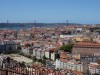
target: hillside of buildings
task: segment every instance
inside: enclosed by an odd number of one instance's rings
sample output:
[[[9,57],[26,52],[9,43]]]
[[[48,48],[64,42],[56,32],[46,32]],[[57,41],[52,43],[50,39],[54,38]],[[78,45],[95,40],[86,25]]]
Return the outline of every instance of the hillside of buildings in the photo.
[[[1,75],[4,73],[9,73],[9,71],[16,74],[23,74],[20,72],[26,71],[23,75],[41,75],[41,71],[48,75],[71,75],[95,75],[95,74],[99,75],[100,73],[100,39],[99,26],[95,25],[96,26],[90,25],[61,25],[63,26],[49,27],[35,27],[24,29],[17,30],[1,29],[0,32],[0,71]],[[14,73],[18,70],[16,69],[20,69],[23,71]],[[31,67],[31,71],[30,69]]]

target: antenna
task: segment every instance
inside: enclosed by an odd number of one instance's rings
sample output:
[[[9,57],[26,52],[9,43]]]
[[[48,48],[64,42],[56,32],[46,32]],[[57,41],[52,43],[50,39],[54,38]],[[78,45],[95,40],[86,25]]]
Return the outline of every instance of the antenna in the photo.
[[[37,23],[36,19],[35,21],[34,19],[34,23]]]
[[[68,20],[66,21],[67,23],[67,27],[68,25]]]
[[[9,23],[9,21],[7,19],[7,23]]]

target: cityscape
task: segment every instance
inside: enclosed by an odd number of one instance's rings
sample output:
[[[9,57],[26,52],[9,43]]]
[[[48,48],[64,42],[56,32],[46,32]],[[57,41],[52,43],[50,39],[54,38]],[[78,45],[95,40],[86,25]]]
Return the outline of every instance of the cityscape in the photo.
[[[19,0],[14,2],[13,0],[8,0],[10,1],[0,1],[0,8],[2,8],[0,12],[0,64],[0,75],[100,75],[100,17],[99,15],[100,11],[98,6],[100,1],[98,0],[96,1],[98,2],[87,0],[88,1],[85,0],[81,2],[79,0],[73,1],[75,0],[68,1],[70,0],[63,1],[65,0],[59,1],[55,0],[54,2],[53,0],[49,1],[43,0],[44,2],[37,0],[39,1],[33,0],[35,1],[29,0],[31,1],[21,1]],[[74,16],[73,13],[77,13],[76,15],[77,17]],[[85,10],[88,12],[83,12],[83,10]],[[26,19],[27,16],[31,18]],[[77,6],[74,7],[73,3]],[[77,10],[73,9],[77,7]],[[68,17],[65,17],[66,13]],[[74,11],[72,14],[71,10],[72,11],[74,10]],[[89,12],[91,12],[91,16]],[[84,13],[86,14],[88,15],[84,15]],[[68,9],[66,8],[71,7]],[[92,5],[95,4],[95,6]],[[81,8],[84,7],[84,9]],[[27,4],[29,5],[24,5]],[[88,6],[90,7],[85,7]],[[91,10],[86,10],[89,9]],[[32,14],[29,13],[31,12]]]

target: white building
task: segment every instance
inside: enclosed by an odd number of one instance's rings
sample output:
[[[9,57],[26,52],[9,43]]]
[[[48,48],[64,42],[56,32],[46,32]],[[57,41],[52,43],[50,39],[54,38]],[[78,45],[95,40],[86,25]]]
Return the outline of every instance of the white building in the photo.
[[[96,74],[94,73],[100,74],[100,64],[96,63],[90,63],[89,66],[89,71],[91,75]]]
[[[78,34],[74,35],[76,34],[72,35],[62,35],[61,33],[60,38],[68,38],[77,37],[84,36],[82,34]]]
[[[3,65],[3,60],[7,58],[5,56],[1,54],[0,57],[0,67],[4,66]]]
[[[33,47],[24,47],[26,46],[22,47],[22,52],[27,55],[36,56],[37,59],[42,59],[43,57],[44,56],[49,59],[55,60],[55,52],[50,52],[50,50],[55,50],[57,48],[51,45],[51,46],[42,47],[38,45],[34,45]]]
[[[60,69],[68,69],[73,71],[76,70],[77,71],[86,73],[87,67],[87,65],[76,61],[74,60],[60,59],[59,60],[57,59],[56,58],[55,65],[56,70],[57,68]]]
[[[29,55],[29,47],[22,47],[22,51],[25,55]]]

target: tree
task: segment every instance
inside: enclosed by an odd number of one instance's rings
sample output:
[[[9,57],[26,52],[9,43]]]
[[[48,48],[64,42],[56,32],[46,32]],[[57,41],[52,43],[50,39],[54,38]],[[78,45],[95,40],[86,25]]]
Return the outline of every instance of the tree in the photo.
[[[68,31],[67,35],[68,33],[70,36],[71,32],[72,31]]]
[[[100,75],[96,73],[94,74],[92,75]]]
[[[20,64],[20,66],[25,68],[26,66],[24,61],[23,60]]]
[[[60,50],[64,50],[66,52],[72,52],[73,44],[66,44],[68,45],[64,45],[60,47]]]
[[[18,53],[23,56],[24,56],[24,53],[22,52]]]
[[[46,65],[46,60],[42,60],[42,64]]]
[[[21,45],[18,45],[17,48],[17,50],[21,50],[22,49]]]
[[[46,65],[46,59],[47,59],[45,55],[43,57],[42,64]]]
[[[45,55],[43,56],[43,60],[46,60],[47,59]]]
[[[37,56],[33,56],[32,58],[33,62],[37,60],[36,57]]]
[[[10,57],[7,57],[7,62],[10,63]]]
[[[42,62],[42,59],[39,59],[36,61],[41,62]]]
[[[55,56],[55,60],[60,58],[60,55],[56,53]]]
[[[23,55],[29,58],[31,58],[31,55]]]
[[[28,43],[24,46],[31,47],[31,44],[28,44]]]

